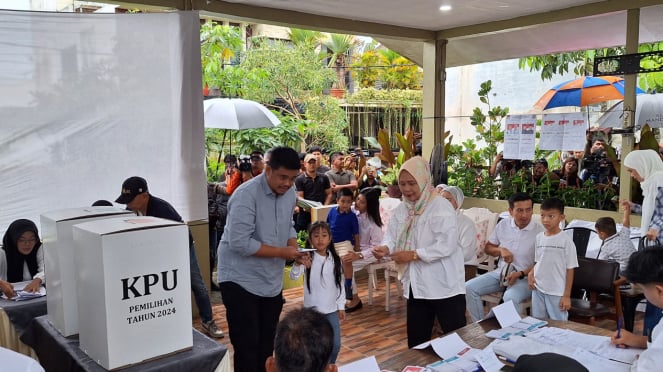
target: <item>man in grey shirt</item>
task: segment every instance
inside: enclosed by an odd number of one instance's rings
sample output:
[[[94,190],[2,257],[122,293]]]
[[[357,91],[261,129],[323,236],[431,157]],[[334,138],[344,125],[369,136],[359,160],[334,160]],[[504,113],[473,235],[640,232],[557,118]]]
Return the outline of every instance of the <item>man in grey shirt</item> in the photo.
[[[331,204],[336,203],[337,195],[340,190],[344,188],[348,188],[353,192],[357,190],[358,184],[356,177],[353,172],[348,171],[343,168],[345,160],[345,155],[341,152],[335,152],[330,155],[330,161],[333,168],[325,173],[329,179],[331,185],[332,199]]]
[[[271,150],[271,156],[263,173],[238,187],[229,200],[227,221],[218,251],[218,281],[226,311],[231,341],[234,348],[234,370],[245,372],[264,371],[266,358],[272,355],[275,332],[283,304],[282,295],[282,283],[285,261],[295,259],[302,263],[307,254],[299,252],[292,217],[297,197],[293,185],[300,168],[299,156],[295,150],[285,147],[278,147]]]

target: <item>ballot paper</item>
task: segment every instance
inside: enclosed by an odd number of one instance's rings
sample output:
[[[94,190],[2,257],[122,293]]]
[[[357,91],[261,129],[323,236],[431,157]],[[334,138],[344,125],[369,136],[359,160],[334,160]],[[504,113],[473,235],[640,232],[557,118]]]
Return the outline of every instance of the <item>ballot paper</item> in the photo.
[[[15,292],[15,296],[9,299],[13,301],[23,301],[32,299],[42,297],[46,295],[46,289],[44,286],[40,286],[39,291],[33,293],[22,290],[32,281],[25,281],[23,282],[18,282],[13,284]],[[2,299],[8,299],[6,295],[2,294]]]
[[[477,353],[475,356],[478,362],[485,372],[496,372],[501,370],[505,366],[497,357],[491,346],[486,348]]]
[[[507,341],[497,340],[490,344],[494,352],[511,360],[517,360],[520,356],[525,354],[534,355],[547,352],[565,355],[578,361],[591,372],[618,371],[629,371],[632,363],[642,350],[634,349],[621,349],[611,345],[608,337],[585,334],[569,330],[551,327],[546,327],[528,333],[523,337],[513,337]]]
[[[370,356],[363,359],[358,360],[354,362],[344,365],[338,368],[338,372],[379,372],[381,371],[376,360],[375,356]]]
[[[419,349],[424,348],[430,345],[436,353],[442,360],[431,364],[426,367],[436,372],[461,371],[473,371],[477,369],[478,365],[475,355],[481,350],[471,348],[456,332],[443,337],[437,338],[426,343],[414,347]]]
[[[548,324],[548,322],[541,320],[528,316],[509,326],[496,330],[492,330],[486,333],[485,335],[490,338],[506,340],[513,336],[522,336],[527,333],[542,327]]]

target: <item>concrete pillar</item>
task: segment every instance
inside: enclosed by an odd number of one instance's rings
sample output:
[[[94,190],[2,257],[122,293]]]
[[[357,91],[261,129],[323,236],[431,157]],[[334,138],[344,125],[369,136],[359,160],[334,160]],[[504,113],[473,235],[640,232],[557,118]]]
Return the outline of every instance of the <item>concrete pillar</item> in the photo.
[[[442,142],[445,129],[445,121],[444,123],[445,112],[446,50],[447,40],[424,41],[423,58],[423,92],[422,115],[422,154],[425,160],[429,158],[435,144]]]
[[[636,102],[636,96],[637,74],[629,74],[624,76],[625,82],[623,112],[624,113],[622,127],[628,127],[632,128],[634,125]],[[626,41],[626,54],[633,54],[638,52],[639,38],[639,27],[640,9],[628,9],[627,14]],[[631,178],[624,168],[622,160],[620,175],[620,187],[619,194],[620,200],[624,199],[631,200]],[[624,134],[622,137],[622,142],[621,159],[623,160],[627,154],[633,150],[634,144],[634,134]]]

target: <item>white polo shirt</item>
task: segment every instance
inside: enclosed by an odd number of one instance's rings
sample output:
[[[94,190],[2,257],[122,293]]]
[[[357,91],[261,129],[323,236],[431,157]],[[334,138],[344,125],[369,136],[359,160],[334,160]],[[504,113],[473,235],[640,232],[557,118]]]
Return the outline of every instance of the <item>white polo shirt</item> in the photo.
[[[513,265],[518,272],[532,267],[534,263],[535,244],[537,234],[545,230],[539,223],[532,220],[526,227],[522,229],[518,227],[511,216],[502,220],[497,224],[488,241],[492,244],[509,249],[513,255]],[[502,270],[506,263],[500,259],[497,270]]]

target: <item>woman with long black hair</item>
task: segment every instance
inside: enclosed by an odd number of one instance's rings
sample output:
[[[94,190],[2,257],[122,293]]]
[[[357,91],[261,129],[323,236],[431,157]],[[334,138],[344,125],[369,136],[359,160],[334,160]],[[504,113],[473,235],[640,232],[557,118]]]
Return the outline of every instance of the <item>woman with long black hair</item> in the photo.
[[[3,248],[0,254],[0,279],[6,283],[0,283],[0,286],[5,294],[10,297],[8,293],[13,294],[13,287],[10,291],[6,284],[27,281],[31,281],[23,290],[30,292],[37,292],[44,281],[44,258],[40,239],[36,225],[32,221],[25,219],[19,219],[10,224],[3,238]]]

